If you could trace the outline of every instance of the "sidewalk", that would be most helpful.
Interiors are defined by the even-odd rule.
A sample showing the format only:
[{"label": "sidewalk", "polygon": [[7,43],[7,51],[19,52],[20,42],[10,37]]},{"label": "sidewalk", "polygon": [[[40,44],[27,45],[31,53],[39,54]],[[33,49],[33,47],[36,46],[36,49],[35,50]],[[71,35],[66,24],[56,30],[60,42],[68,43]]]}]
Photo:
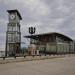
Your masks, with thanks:
[{"label": "sidewalk", "polygon": [[58,58],[62,58],[68,56],[75,56],[75,54],[69,54],[67,55],[52,55],[48,56],[50,55],[44,56],[45,55],[39,56],[33,56],[35,57],[31,56],[26,56],[25,58],[23,57],[16,57],[16,59],[13,57],[7,58],[6,57],[4,61],[3,58],[0,58],[0,64],[3,64],[16,62],[22,62],[26,61],[39,60],[49,59]]}]

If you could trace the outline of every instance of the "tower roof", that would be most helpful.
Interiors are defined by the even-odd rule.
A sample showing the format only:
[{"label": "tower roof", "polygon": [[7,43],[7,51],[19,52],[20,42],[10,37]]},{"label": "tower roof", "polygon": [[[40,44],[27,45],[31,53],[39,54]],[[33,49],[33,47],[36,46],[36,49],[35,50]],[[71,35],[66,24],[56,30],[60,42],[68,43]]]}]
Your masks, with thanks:
[{"label": "tower roof", "polygon": [[16,9],[14,10],[7,10],[8,13],[17,12],[18,16],[19,15],[21,21],[22,19],[22,18],[18,10]]}]

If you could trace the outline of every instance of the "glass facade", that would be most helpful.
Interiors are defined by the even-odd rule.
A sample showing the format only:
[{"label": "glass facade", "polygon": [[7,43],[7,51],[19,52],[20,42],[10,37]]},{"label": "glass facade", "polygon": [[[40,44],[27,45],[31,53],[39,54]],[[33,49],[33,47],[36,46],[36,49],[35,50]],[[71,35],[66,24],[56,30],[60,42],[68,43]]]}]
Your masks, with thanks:
[{"label": "glass facade", "polygon": [[[38,48],[41,51],[49,52],[49,53],[70,53],[70,52],[74,52],[74,48],[73,45],[74,45],[72,40],[69,39],[67,37],[64,37],[64,36],[52,35],[52,36],[50,36],[48,35],[48,36],[41,36],[41,34],[37,40],[36,39],[32,39],[32,43],[35,42],[36,45],[40,45],[38,47],[40,47]],[[35,41],[36,41],[36,42]]]}]

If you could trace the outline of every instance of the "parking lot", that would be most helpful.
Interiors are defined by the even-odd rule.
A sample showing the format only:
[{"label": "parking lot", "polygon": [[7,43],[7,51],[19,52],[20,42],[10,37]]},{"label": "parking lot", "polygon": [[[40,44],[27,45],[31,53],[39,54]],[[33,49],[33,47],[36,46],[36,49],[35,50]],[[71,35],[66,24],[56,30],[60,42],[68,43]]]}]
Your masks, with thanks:
[{"label": "parking lot", "polygon": [[65,56],[67,57],[59,58],[48,59],[42,60],[38,60],[28,61],[20,62],[10,63],[4,64],[0,64],[0,75],[75,75],[75,56]]}]

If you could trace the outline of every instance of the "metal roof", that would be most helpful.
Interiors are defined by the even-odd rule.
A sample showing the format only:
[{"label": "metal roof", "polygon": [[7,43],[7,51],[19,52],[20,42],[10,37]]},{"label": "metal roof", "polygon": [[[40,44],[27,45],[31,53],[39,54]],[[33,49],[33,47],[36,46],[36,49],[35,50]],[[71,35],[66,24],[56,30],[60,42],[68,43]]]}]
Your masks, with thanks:
[{"label": "metal roof", "polygon": [[37,38],[41,36],[52,35],[53,34],[63,36],[63,37],[68,39],[72,41],[74,41],[69,37],[60,33],[54,32],[50,32],[52,33],[45,33],[39,34],[35,34],[24,36],[26,38],[34,38],[32,39]]},{"label": "metal roof", "polygon": [[18,10],[16,9],[14,10],[7,10],[8,13],[14,12],[18,12],[17,13],[22,21],[22,18]]}]

